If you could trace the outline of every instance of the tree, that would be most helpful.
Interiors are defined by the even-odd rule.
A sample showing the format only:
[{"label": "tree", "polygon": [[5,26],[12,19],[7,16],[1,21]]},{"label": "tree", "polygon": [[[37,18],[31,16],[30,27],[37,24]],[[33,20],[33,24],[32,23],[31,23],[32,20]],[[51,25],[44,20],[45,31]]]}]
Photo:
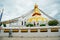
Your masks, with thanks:
[{"label": "tree", "polygon": [[56,20],[50,20],[48,23],[49,26],[56,26],[59,22]]}]

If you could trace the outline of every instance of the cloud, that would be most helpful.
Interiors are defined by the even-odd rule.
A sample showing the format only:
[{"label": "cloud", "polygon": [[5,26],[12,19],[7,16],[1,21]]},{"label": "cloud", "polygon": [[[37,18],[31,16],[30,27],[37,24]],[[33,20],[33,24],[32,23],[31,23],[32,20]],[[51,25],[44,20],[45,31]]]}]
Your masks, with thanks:
[{"label": "cloud", "polygon": [[[60,9],[60,7],[57,6],[60,4],[60,1],[58,0],[51,0],[53,1],[49,0],[0,0],[0,8],[4,8],[4,13],[2,18],[2,22],[3,21],[15,18],[20,16],[26,13],[30,10],[33,9],[35,3],[37,3],[38,4],[40,9],[41,9],[46,13],[51,16],[53,16],[58,12],[58,8],[60,11],[59,7]],[[53,15],[53,13],[54,13],[54,14]]]},{"label": "cloud", "polygon": [[55,3],[49,6],[44,9],[47,14],[53,17],[54,17],[55,14],[57,14],[59,8],[58,7],[59,5]]}]

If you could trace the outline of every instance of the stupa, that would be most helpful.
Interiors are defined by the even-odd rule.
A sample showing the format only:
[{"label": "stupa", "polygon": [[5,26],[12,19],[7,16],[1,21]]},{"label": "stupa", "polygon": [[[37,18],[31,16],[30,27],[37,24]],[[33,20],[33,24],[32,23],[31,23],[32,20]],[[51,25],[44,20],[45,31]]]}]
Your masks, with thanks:
[{"label": "stupa", "polygon": [[34,23],[32,22],[37,23],[41,23],[42,21],[43,25],[45,21],[46,23],[48,19],[44,17],[43,16],[41,13],[41,11],[39,9],[37,4],[34,5],[34,11],[33,9],[32,16],[30,18],[29,17],[27,22],[30,23]]}]

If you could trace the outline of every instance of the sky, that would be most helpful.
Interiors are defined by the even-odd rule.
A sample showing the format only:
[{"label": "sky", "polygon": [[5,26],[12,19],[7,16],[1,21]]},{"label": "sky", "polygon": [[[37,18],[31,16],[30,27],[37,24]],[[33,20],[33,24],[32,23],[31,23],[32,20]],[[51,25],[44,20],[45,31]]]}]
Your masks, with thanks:
[{"label": "sky", "polygon": [[59,16],[60,18],[60,10],[59,12],[60,8],[60,0],[0,0],[0,15],[1,13],[1,9],[4,9],[2,20],[3,21],[4,21],[16,18],[16,17],[23,16],[21,15],[25,14],[31,10],[32,10],[35,4],[36,3],[39,7],[39,8],[45,12],[45,13],[54,18],[59,19],[60,19]]}]

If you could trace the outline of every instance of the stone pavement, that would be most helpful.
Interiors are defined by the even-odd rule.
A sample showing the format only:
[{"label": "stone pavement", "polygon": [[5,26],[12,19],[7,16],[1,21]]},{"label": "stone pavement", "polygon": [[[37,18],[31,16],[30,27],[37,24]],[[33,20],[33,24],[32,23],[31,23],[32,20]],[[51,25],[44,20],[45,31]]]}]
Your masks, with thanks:
[{"label": "stone pavement", "polygon": [[7,37],[0,37],[0,40],[60,40],[60,37],[9,37],[11,38]]}]

